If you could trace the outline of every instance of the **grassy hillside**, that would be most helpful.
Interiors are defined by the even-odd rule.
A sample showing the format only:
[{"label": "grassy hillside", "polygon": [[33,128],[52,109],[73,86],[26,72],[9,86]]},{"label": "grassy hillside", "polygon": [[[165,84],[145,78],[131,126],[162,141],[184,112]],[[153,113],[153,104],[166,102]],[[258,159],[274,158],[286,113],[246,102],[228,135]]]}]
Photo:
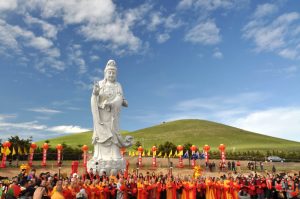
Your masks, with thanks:
[{"label": "grassy hillside", "polygon": [[[213,122],[201,120],[180,120],[176,121],[170,122],[132,132],[122,132],[123,135],[133,135],[136,141],[140,141],[143,145],[144,148],[149,149],[153,144],[158,145],[168,141],[172,142],[175,144],[184,144],[188,142],[202,147],[205,143],[211,146],[211,150],[217,150],[217,147],[222,143],[227,146],[227,150],[231,151],[260,150],[270,150],[295,151],[300,152],[300,143],[254,133],[240,129],[225,125]],[[76,134],[50,139],[50,144],[53,145],[64,142],[75,147],[79,144],[86,144],[90,146],[92,133],[89,132]],[[38,143],[44,143],[42,141]]]},{"label": "grassy hillside", "polygon": [[[74,134],[62,136],[56,138],[50,139],[46,139],[50,141],[49,143],[52,147],[57,145],[58,144],[62,144],[63,142],[73,147],[78,147],[78,145],[84,145],[84,144],[88,145],[90,149],[93,147],[91,143],[92,139],[92,133],[93,132],[90,131],[86,132]],[[45,141],[46,140],[42,140],[36,142],[38,146],[41,146]],[[124,134],[129,132],[128,131],[123,131],[120,133]]]},{"label": "grassy hillside", "polygon": [[206,144],[210,145],[212,150],[217,150],[217,147],[222,143],[226,145],[228,150],[274,150],[272,149],[279,150],[300,151],[300,143],[263,135],[251,132],[225,125],[218,123],[202,120],[180,120],[176,121],[170,122],[147,128],[132,132],[129,134],[134,135],[135,139],[140,141],[146,148],[150,148],[154,144],[160,144],[166,141],[170,141],[176,144],[183,144],[189,142],[198,146],[202,146]]}]

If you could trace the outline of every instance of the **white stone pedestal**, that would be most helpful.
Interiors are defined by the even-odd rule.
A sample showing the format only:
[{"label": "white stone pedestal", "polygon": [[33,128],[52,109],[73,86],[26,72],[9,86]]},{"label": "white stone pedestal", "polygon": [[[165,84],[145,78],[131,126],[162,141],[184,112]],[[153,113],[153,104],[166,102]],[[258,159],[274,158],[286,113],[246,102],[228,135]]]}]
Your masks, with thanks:
[{"label": "white stone pedestal", "polygon": [[98,160],[90,159],[87,163],[87,171],[89,172],[92,167],[93,171],[94,175],[95,174],[97,170],[99,174],[102,175],[103,171],[105,171],[107,175],[112,175],[116,176],[119,171],[122,170],[122,172],[124,172],[126,168],[126,160],[122,158],[121,159],[109,160]]}]

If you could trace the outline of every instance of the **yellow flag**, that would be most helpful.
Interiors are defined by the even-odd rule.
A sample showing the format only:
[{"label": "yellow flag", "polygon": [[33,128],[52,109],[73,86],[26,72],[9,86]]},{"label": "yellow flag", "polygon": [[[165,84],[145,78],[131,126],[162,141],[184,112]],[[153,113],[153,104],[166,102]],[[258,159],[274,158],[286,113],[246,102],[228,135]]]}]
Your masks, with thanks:
[{"label": "yellow flag", "polygon": [[135,155],[138,156],[139,155],[139,151],[136,151]]},{"label": "yellow flag", "polygon": [[142,155],[144,158],[145,154],[145,151],[143,151]]},{"label": "yellow flag", "polygon": [[178,156],[183,156],[183,150],[181,150],[178,154]]},{"label": "yellow flag", "polygon": [[162,156],[162,152],[159,152],[158,156],[156,157],[161,157]]},{"label": "yellow flag", "polygon": [[6,147],[6,150],[5,153],[7,157],[11,152],[9,148],[10,147]]},{"label": "yellow flag", "polygon": [[156,156],[156,151],[153,151],[153,154],[151,155]]},{"label": "yellow flag", "polygon": [[28,153],[26,147],[24,147],[24,151],[23,149],[24,153],[24,155],[28,155]]},{"label": "yellow flag", "polygon": [[167,158],[167,151],[164,156],[164,158]]},{"label": "yellow flag", "polygon": [[177,151],[176,149],[174,156],[172,157],[177,157],[178,155]]},{"label": "yellow flag", "polygon": [[12,155],[13,157],[16,153],[15,148],[13,147]]},{"label": "yellow flag", "polygon": [[151,156],[151,150],[148,150],[147,156],[149,156],[147,157]]},{"label": "yellow flag", "polygon": [[20,146],[18,146],[18,153],[19,155],[23,155],[23,153]]},{"label": "yellow flag", "polygon": [[1,148],[1,154],[5,153],[4,152],[4,150],[2,146]]},{"label": "yellow flag", "polygon": [[169,159],[171,157],[173,152],[172,153],[172,149],[169,154]]}]

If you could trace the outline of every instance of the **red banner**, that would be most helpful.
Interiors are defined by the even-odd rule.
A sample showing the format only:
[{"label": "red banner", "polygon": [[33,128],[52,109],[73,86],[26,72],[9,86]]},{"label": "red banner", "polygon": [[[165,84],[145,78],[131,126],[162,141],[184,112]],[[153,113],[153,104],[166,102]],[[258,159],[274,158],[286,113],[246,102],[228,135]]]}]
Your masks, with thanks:
[{"label": "red banner", "polygon": [[60,166],[61,166],[61,150],[58,149],[57,152],[57,165]]},{"label": "red banner", "polygon": [[47,149],[44,148],[43,151],[43,157],[42,162],[42,166],[46,166],[47,154]]},{"label": "red banner", "polygon": [[33,157],[34,155],[34,149],[30,148],[30,151],[28,163],[29,166],[32,166]]},{"label": "red banner", "polygon": [[86,167],[87,165],[87,151],[83,151],[83,166]]},{"label": "red banner", "polygon": [[156,167],[156,157],[154,153],[153,152],[152,162],[152,166],[155,167]]},{"label": "red banner", "polygon": [[208,163],[209,161],[208,152],[206,151],[204,152],[205,156],[205,162]]},{"label": "red banner", "polygon": [[4,147],[4,150],[2,156],[2,161],[0,166],[1,168],[5,168],[6,166],[6,158],[7,160],[6,151],[7,147]]},{"label": "red banner", "polygon": [[221,157],[222,163],[225,163],[226,159],[225,155],[225,151],[221,151]]},{"label": "red banner", "polygon": [[179,157],[179,163],[178,167],[181,168],[185,167],[183,165],[183,160],[181,154]]},{"label": "red banner", "polygon": [[152,146],[152,150],[151,148],[152,152],[152,167],[156,167],[157,166],[156,159],[156,150],[157,150],[156,146]]},{"label": "red banner", "polygon": [[138,164],[140,168],[142,165],[142,151],[139,151],[138,154]]}]

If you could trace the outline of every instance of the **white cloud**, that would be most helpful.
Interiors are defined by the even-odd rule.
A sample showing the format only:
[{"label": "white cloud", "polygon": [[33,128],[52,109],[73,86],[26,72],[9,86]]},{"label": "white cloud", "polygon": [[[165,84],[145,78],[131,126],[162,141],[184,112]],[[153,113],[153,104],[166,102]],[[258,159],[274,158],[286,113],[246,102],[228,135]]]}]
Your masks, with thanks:
[{"label": "white cloud", "polygon": [[[25,24],[21,23],[17,26],[7,22],[6,29],[2,30],[0,34],[2,44],[10,45],[10,49],[19,50],[20,54],[25,51],[22,47],[30,47],[38,50],[42,49],[42,53],[52,57],[51,59],[43,58],[43,60],[38,60],[35,68],[44,73],[50,72],[45,65],[61,71],[66,68],[61,59],[58,47],[60,47],[58,36],[60,36],[59,32],[64,30],[71,31],[82,36],[85,41],[97,43],[103,49],[107,49],[118,55],[142,53],[146,50],[149,44],[142,41],[140,37],[136,35],[136,30],[140,30],[145,27],[155,30],[159,24],[162,29],[163,34],[158,37],[158,42],[165,42],[170,36],[171,31],[183,25],[182,21],[177,18],[177,14],[173,13],[165,15],[163,9],[158,12],[156,11],[149,18],[148,14],[152,11],[154,6],[149,1],[133,8],[126,8],[117,7],[115,3],[111,0],[91,0],[87,1],[83,0],[59,0],[55,1],[41,0],[30,0],[23,2],[17,0],[18,11],[13,14],[24,19]],[[79,63],[80,73],[86,73],[86,61],[81,59],[76,61]],[[52,25],[55,23],[64,23],[61,25]],[[1,52],[5,52],[5,49],[0,48]],[[12,36],[5,34],[13,32]],[[29,60],[33,60],[30,56]]]},{"label": "white cloud", "polygon": [[178,20],[175,14],[171,14],[168,16],[164,17],[162,13],[160,12],[152,12],[150,15],[150,21],[151,22],[147,23],[147,29],[150,31],[158,31],[159,28],[162,28],[164,31],[164,33],[156,35],[156,39],[158,43],[163,43],[170,39],[170,35],[169,33],[173,30],[178,28],[183,25],[183,23],[179,18]]},{"label": "white cloud", "polygon": [[242,93],[228,97],[224,97],[219,96],[204,98],[199,98],[182,101],[177,103],[173,110],[167,115],[156,116],[162,121],[169,121],[179,119],[202,119],[214,121],[237,127],[243,129],[258,133],[286,139],[300,141],[300,139],[298,135],[300,131],[300,106],[294,106],[274,107],[266,108],[257,108],[257,104],[262,102],[269,98],[267,95],[260,93],[252,92],[254,93]]},{"label": "white cloud", "polygon": [[14,114],[0,114],[0,121],[3,120],[1,121],[8,119],[14,118],[18,117]]},{"label": "white cloud", "polygon": [[275,68],[274,67],[262,70],[260,71],[262,72],[271,73],[269,74],[274,74],[280,77],[284,77],[288,78],[293,77],[299,72],[300,67],[295,65],[291,65],[289,66],[279,66]]},{"label": "white cloud", "polygon": [[12,10],[16,9],[17,5],[17,0],[0,0],[0,11]]},{"label": "white cloud", "polygon": [[115,10],[115,6],[111,0],[91,0],[87,1],[81,0],[70,0],[66,1],[62,0],[51,1],[45,0],[32,0],[23,2],[22,6],[23,6],[25,10],[36,10],[36,9],[40,10],[43,17],[46,18],[62,18],[66,24],[75,24],[87,22],[106,22],[110,21],[114,14]]},{"label": "white cloud", "polygon": [[[52,137],[56,137],[62,134],[77,133],[83,132],[90,131],[90,129],[83,128],[79,126],[75,125],[69,125],[49,126],[42,124],[41,125],[38,121],[20,122],[10,122],[6,121],[7,119],[14,118],[14,115],[2,115],[4,114],[0,115],[0,125],[1,137],[2,139],[6,139],[10,137],[12,135],[17,135],[23,138],[28,138],[26,137],[32,136],[33,140],[37,140],[46,139]],[[50,119],[48,118],[41,118],[41,120]]]},{"label": "white cloud", "polygon": [[159,34],[157,37],[157,42],[159,43],[163,43],[167,41],[170,37],[170,35],[166,33],[162,34]]},{"label": "white cloud", "polygon": [[[38,50],[46,50],[50,49],[53,45],[52,41],[48,39],[43,37],[37,36],[32,32],[21,27],[16,25],[11,25],[0,19],[0,29],[2,33],[1,36],[3,36],[0,41],[2,41],[4,45],[5,45],[10,48],[18,49],[22,47],[21,46],[18,41],[26,46],[30,46]],[[6,33],[10,33],[7,36]]]},{"label": "white cloud", "polygon": [[200,8],[207,11],[211,11],[222,8],[225,9],[239,8],[245,6],[243,5],[247,5],[249,2],[248,0],[181,0],[178,5],[177,8],[180,9],[188,9],[192,8],[196,9],[196,10]]},{"label": "white cloud", "polygon": [[208,20],[208,21],[200,23],[190,30],[185,36],[185,40],[194,43],[198,43],[202,44],[211,45],[219,43],[221,41],[221,37],[219,33],[220,31],[218,27],[216,25],[214,21],[210,20]]},{"label": "white cloud", "polygon": [[[93,88],[93,84],[91,83],[87,83],[83,81],[79,80],[80,81],[75,81],[74,84],[79,88],[85,90],[91,90]],[[95,80],[99,80],[100,79],[95,76]]]},{"label": "white cloud", "polygon": [[256,9],[254,14],[252,15],[256,18],[259,18],[270,15],[274,13],[278,10],[278,7],[276,5],[268,3],[265,4],[259,5],[258,5]]},{"label": "white cloud", "polygon": [[112,50],[117,51],[119,47],[123,48],[127,46],[131,52],[136,52],[140,49],[141,45],[141,40],[133,34],[130,30],[130,28],[126,22],[119,20],[113,23],[107,24],[90,24],[83,26],[82,27],[80,31],[84,36],[90,40],[97,40],[105,42],[108,42]]},{"label": "white cloud", "polygon": [[264,110],[260,110],[252,112],[245,116],[237,119],[231,123],[231,125],[244,129],[269,135],[271,136],[284,138],[296,141],[300,141],[299,135],[300,129],[300,107],[280,107],[278,108],[273,108]]},{"label": "white cloud", "polygon": [[68,54],[70,65],[74,65],[78,67],[78,72],[79,74],[83,74],[87,72],[87,70],[88,66],[87,66],[85,61],[83,57],[83,51],[81,49],[81,45],[75,44],[73,44],[68,48],[69,52]]},{"label": "white cloud", "polygon": [[90,129],[86,129],[79,126],[67,125],[63,125],[59,126],[55,126],[48,129],[49,131],[61,133],[80,133],[92,130]]},{"label": "white cloud", "polygon": [[36,121],[27,122],[15,123],[8,122],[2,121],[0,121],[0,129],[7,131],[18,129],[29,130],[45,130],[47,128],[46,125],[37,124],[39,123]]},{"label": "white cloud", "polygon": [[152,12],[150,15],[150,21],[147,25],[147,29],[151,31],[155,31],[157,30],[159,26],[161,26],[167,30],[165,31],[170,31],[175,29],[178,28],[183,25],[183,23],[179,18],[178,20],[175,14],[171,14],[168,16],[164,17],[162,13],[160,12]]},{"label": "white cloud", "polygon": [[49,40],[45,38],[41,37],[33,37],[28,43],[28,45],[40,50],[46,50],[50,48],[52,45],[53,47],[53,45],[52,41]]},{"label": "white cloud", "polygon": [[131,52],[137,53],[141,47],[142,43],[140,39],[133,34],[132,27],[136,21],[143,19],[143,14],[149,10],[149,5],[145,4],[133,9],[127,9],[126,11],[118,12],[114,3],[110,0],[93,0],[89,1],[81,0],[72,0],[66,1],[60,0],[56,1],[36,0],[32,0],[25,5],[25,9],[40,10],[44,18],[62,18],[66,25],[73,24],[78,25],[79,33],[84,36],[87,40],[100,41],[108,45],[112,51],[117,51],[121,48],[124,49],[128,48],[130,53]]},{"label": "white cloud", "polygon": [[93,61],[96,61],[100,59],[100,57],[96,55],[92,55],[91,57],[90,55],[90,59]]},{"label": "white cloud", "polygon": [[290,59],[294,59],[297,58],[298,54],[299,56],[299,52],[295,49],[290,49],[286,48],[281,50],[280,50],[278,54],[283,57],[286,58]]},{"label": "white cloud", "polygon": [[254,103],[256,103],[262,101],[268,97],[266,96],[268,95],[257,92],[245,92],[247,93],[242,93],[229,97],[221,96],[217,96],[205,98],[198,98],[186,100],[178,102],[174,108],[174,110],[181,111],[185,111],[196,110],[194,111],[203,110],[208,110],[213,111],[218,110],[220,111],[229,110],[236,107],[246,107]]},{"label": "white cloud", "polygon": [[[41,36],[36,36],[34,32],[21,27],[17,25],[11,25],[0,19],[0,45],[7,50],[3,53],[7,53],[12,49],[18,56],[26,60],[31,60],[30,66],[31,64],[38,70],[43,73],[47,73],[47,69],[51,68],[60,71],[65,70],[66,66],[63,62],[59,60],[60,54],[60,50],[54,46],[53,42],[49,39]],[[35,50],[35,52],[27,53],[27,48],[31,48]]]},{"label": "white cloud", "polygon": [[300,57],[300,49],[297,47],[300,43],[300,42],[295,35],[297,32],[289,30],[296,30],[300,23],[300,14],[296,12],[285,13],[279,16],[274,19],[271,17],[265,17],[265,15],[269,14],[274,12],[275,8],[271,8],[272,6],[269,5],[270,8],[260,7],[258,7],[255,13],[259,13],[243,28],[243,36],[245,39],[252,40],[256,46],[255,50],[258,52],[265,51],[269,52],[273,52],[277,54],[282,57],[290,59],[296,59]]},{"label": "white cloud", "polygon": [[48,38],[56,38],[58,31],[58,29],[53,25],[45,21],[38,18],[33,17],[28,14],[26,14],[24,20],[25,22],[30,25],[35,24],[39,25],[42,28],[44,36]]},{"label": "white cloud", "polygon": [[213,57],[218,59],[222,59],[223,57],[223,53],[217,48],[216,48],[213,53]]},{"label": "white cloud", "polygon": [[3,20],[0,19],[0,41],[1,45],[3,45],[9,48],[13,49],[17,51],[19,49],[19,45],[16,38],[15,32],[13,27],[9,25]]},{"label": "white cloud", "polygon": [[159,12],[154,12],[152,13],[151,13],[150,17],[150,21],[147,26],[147,28],[151,31],[155,31],[159,25],[163,23],[163,18],[161,13]]},{"label": "white cloud", "polygon": [[62,113],[62,111],[57,110],[44,107],[37,107],[35,108],[31,108],[26,110],[39,113],[49,114],[53,114]]},{"label": "white cloud", "polygon": [[66,66],[64,62],[53,57],[49,57],[51,56],[47,57],[43,57],[39,59],[38,57],[37,60],[36,58],[34,67],[39,71],[46,74],[47,75],[51,76],[52,75],[48,73],[47,67],[49,67],[55,69],[56,73],[58,71],[62,71],[66,69]]}]

